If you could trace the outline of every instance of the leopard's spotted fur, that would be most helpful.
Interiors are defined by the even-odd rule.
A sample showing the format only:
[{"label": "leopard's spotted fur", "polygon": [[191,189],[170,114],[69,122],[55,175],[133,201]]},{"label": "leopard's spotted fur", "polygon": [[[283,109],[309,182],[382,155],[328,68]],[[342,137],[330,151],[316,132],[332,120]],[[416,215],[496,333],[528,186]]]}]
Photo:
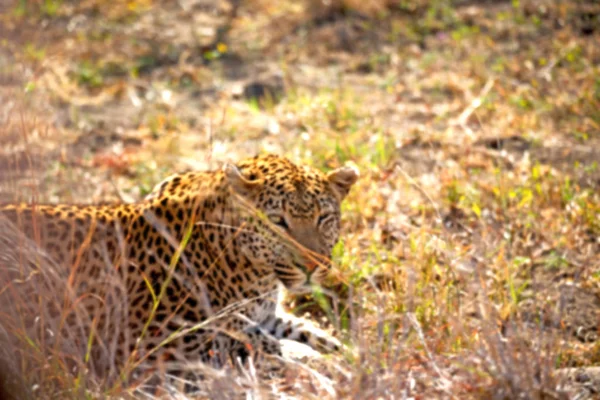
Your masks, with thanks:
[{"label": "leopard's spotted fur", "polygon": [[[301,320],[281,312],[278,302],[282,284],[291,291],[301,290],[310,284],[318,284],[328,272],[330,255],[340,231],[340,204],[359,175],[355,168],[345,167],[326,174],[306,166],[299,166],[278,155],[261,155],[213,172],[191,172],[172,176],[157,186],[145,200],[135,204],[91,205],[7,205],[0,207],[0,216],[8,219],[51,260],[61,267],[78,305],[83,307],[93,322],[98,342],[106,347],[117,336],[116,361],[121,367],[126,360],[138,362],[176,362],[197,360],[221,363],[233,354],[279,354],[278,339],[285,338],[300,341],[320,350],[330,350],[339,346],[336,340]],[[116,308],[124,316],[125,328],[119,326],[114,316]],[[66,318],[66,326],[76,324],[74,313]],[[32,293],[32,301],[40,294]]]}]

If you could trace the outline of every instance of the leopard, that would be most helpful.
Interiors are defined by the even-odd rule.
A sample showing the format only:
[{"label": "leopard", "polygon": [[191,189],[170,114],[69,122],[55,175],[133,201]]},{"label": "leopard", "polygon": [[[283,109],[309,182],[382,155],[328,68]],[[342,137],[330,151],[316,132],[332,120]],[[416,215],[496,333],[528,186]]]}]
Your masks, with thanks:
[{"label": "leopard", "polygon": [[[13,203],[0,206],[0,218],[12,224],[22,235],[21,241],[30,243],[48,263],[40,263],[38,257],[31,257],[28,275],[14,280],[22,283],[36,276],[37,269],[49,264],[57,266],[57,274],[66,284],[58,292],[70,292],[69,301],[62,301],[62,308],[83,310],[84,314],[72,312],[63,318],[62,329],[73,330],[80,318],[87,318],[87,327],[94,330],[81,335],[94,343],[90,357],[100,371],[116,364],[121,369],[163,366],[175,374],[182,366],[193,362],[221,368],[226,364],[246,365],[250,363],[266,370],[275,365],[266,361],[280,359],[282,339],[299,342],[321,353],[340,351],[341,342],[309,319],[298,317],[286,311],[282,301],[286,293],[305,293],[322,284],[332,268],[332,250],[339,240],[341,227],[341,204],[359,177],[358,168],[346,165],[326,172],[274,154],[261,154],[211,171],[193,171],[175,174],[162,181],[140,202],[89,205]],[[0,231],[0,268],[7,263],[7,249],[17,246]],[[41,292],[51,289],[47,287],[28,294],[33,303],[41,302]],[[79,343],[85,353],[91,343]]]}]

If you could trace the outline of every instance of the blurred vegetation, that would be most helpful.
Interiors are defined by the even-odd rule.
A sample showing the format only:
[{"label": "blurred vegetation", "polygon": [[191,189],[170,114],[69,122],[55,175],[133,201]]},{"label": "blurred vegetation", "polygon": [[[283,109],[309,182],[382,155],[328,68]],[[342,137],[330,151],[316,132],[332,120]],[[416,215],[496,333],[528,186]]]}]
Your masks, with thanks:
[{"label": "blurred vegetation", "polygon": [[[0,200],[75,202],[134,201],[148,193],[156,182],[178,170],[214,168],[220,163],[265,151],[280,153],[325,170],[350,162],[358,166],[363,176],[343,206],[344,236],[334,253],[336,266],[325,293],[289,300],[290,308],[327,320],[359,357],[343,355],[326,359],[327,384],[302,374],[290,385],[276,389],[293,397],[309,393],[327,398],[383,398],[403,396],[415,398],[562,398],[557,369],[600,365],[600,21],[600,7],[596,1],[340,0],[244,0],[218,1],[186,0],[18,0],[5,7],[0,15]],[[81,382],[53,366],[53,378],[43,374],[52,390],[79,394]],[[23,379],[29,387],[40,384],[40,373],[23,362]],[[93,388],[89,397],[132,393],[133,388]],[[593,395],[585,387],[579,395]]]}]

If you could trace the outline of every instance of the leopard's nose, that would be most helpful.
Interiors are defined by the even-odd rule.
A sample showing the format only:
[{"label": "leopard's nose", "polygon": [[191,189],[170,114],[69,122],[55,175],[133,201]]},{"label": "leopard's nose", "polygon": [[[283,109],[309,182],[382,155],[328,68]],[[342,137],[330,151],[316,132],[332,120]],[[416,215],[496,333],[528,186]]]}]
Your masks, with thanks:
[{"label": "leopard's nose", "polygon": [[319,265],[319,264],[316,260],[312,259],[307,259],[305,263],[305,267],[307,271],[312,273]]}]

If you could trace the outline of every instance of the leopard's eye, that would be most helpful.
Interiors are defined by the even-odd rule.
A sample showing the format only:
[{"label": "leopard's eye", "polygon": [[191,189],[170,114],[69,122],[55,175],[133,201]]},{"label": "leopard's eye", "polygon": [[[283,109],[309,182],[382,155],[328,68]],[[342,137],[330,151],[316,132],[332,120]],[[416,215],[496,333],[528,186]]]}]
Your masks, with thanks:
[{"label": "leopard's eye", "polygon": [[330,219],[328,218],[332,215],[329,213],[325,214],[323,214],[319,216],[317,222],[317,226],[321,226],[322,223],[326,221],[324,220]]},{"label": "leopard's eye", "polygon": [[288,229],[288,226],[283,216],[279,215],[269,215],[269,218],[272,223],[281,227],[285,229]]}]

